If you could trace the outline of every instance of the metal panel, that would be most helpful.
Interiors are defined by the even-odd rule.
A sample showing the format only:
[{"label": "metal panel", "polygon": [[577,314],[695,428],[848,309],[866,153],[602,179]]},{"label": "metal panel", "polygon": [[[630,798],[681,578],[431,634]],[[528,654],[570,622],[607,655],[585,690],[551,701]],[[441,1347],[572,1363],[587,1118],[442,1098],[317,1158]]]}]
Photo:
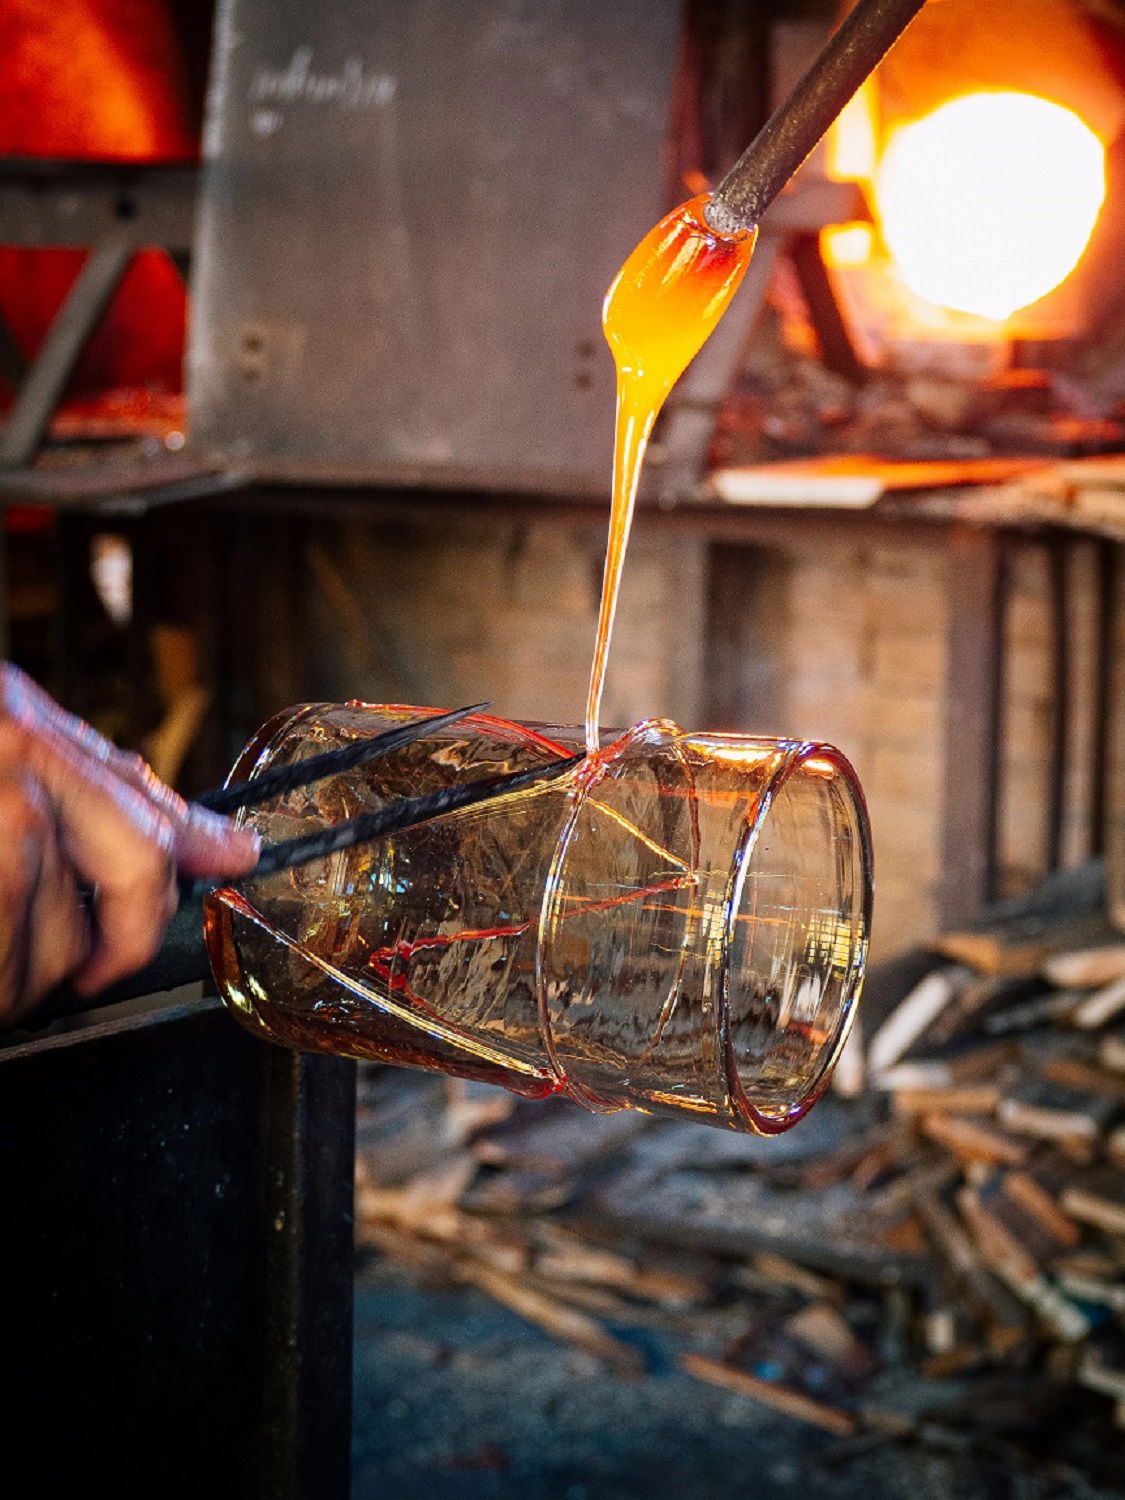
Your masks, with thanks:
[{"label": "metal panel", "polygon": [[675,0],[383,0],[339,0],[329,8],[266,0],[226,0],[218,21],[197,240],[189,389],[194,441],[271,476],[604,493],[608,486],[613,402],[613,366],[600,334],[600,304],[629,248],[661,213],[661,161],[679,21]]}]

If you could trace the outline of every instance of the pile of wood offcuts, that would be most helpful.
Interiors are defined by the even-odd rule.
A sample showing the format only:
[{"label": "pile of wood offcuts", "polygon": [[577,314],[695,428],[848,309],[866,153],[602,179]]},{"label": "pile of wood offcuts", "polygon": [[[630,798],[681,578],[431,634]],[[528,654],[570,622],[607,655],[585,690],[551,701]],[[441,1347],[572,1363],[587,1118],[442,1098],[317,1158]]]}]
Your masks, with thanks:
[{"label": "pile of wood offcuts", "polygon": [[631,1380],[651,1379],[653,1339],[682,1371],[832,1435],[818,1461],[839,1466],[886,1443],[986,1456],[1076,1495],[1091,1485],[1116,1486],[1125,1474],[1125,941],[1106,924],[1100,865],[1092,863],[993,913],[988,922],[874,969],[835,1089],[793,1131],[771,1141],[633,1113],[592,1116],[559,1099],[530,1104],[481,1086],[373,1067],[362,1075],[357,1162],[357,1239],[428,1285],[474,1287]]}]

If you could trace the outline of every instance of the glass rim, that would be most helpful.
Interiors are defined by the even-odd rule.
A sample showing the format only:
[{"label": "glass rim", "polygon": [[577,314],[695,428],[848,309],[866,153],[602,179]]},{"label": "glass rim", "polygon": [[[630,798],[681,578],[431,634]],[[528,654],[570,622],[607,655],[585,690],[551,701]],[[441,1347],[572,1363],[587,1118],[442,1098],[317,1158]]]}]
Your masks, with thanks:
[{"label": "glass rim", "polygon": [[[818,741],[791,741],[792,751],[774,769],[766,786],[746,818],[733,859],[725,904],[720,959],[721,1003],[718,1016],[718,1043],[731,1106],[742,1126],[763,1137],[784,1133],[806,1115],[826,1089],[852,1028],[865,970],[873,903],[873,864],[871,832],[865,794],[851,761],[833,744]],[[761,832],[778,797],[795,773],[820,758],[847,790],[850,808],[859,838],[862,867],[860,920],[860,938],[851,956],[844,986],[843,1013],[834,1042],[801,1094],[782,1115],[769,1115],[754,1105],[742,1081],[730,1031],[731,954],[742,893]]]}]

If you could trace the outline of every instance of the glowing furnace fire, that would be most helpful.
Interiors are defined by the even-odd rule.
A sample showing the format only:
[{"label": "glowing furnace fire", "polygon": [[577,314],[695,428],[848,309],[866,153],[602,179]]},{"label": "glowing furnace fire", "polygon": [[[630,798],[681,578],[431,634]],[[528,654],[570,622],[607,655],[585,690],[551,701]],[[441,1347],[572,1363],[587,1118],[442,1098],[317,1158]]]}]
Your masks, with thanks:
[{"label": "glowing furnace fire", "polygon": [[1104,147],[1079,116],[1059,105],[1028,94],[987,91],[958,98],[892,133],[876,175],[875,193],[880,229],[904,282],[918,295],[938,305],[1000,321],[1050,292],[1075,268],[1087,245],[1105,195]]}]

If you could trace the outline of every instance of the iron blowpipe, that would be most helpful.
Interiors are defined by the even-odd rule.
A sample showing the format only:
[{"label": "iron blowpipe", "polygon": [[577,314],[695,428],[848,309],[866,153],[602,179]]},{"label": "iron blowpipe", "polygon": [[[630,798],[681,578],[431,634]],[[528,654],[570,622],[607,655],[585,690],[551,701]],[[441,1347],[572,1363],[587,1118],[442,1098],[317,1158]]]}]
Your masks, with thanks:
[{"label": "iron blowpipe", "polygon": [[783,104],[778,107],[716,189],[703,214],[713,231],[726,236],[755,227],[774,198],[812,151],[834,120],[921,8],[925,0],[859,0]]}]

